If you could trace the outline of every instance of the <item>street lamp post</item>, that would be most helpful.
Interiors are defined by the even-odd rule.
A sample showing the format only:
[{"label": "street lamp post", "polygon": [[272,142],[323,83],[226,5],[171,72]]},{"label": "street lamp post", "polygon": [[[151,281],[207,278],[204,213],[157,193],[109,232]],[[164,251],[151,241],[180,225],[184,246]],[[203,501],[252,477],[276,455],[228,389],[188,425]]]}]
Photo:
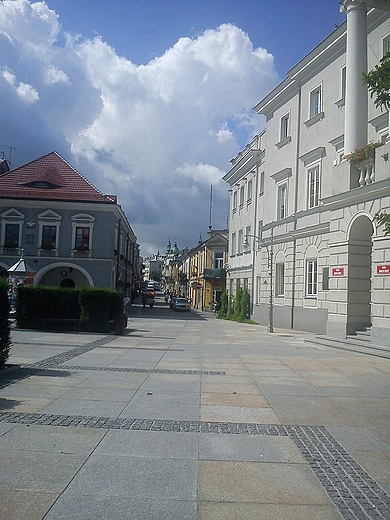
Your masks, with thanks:
[{"label": "street lamp post", "polygon": [[254,235],[245,235],[244,240],[243,247],[248,250],[249,246],[248,237],[252,238],[259,242],[263,244],[267,251],[268,263],[269,272],[270,278],[269,297],[268,312],[268,333],[274,333],[273,322],[273,312],[274,308],[273,297],[273,228],[271,228],[271,235],[270,246],[261,238]]}]

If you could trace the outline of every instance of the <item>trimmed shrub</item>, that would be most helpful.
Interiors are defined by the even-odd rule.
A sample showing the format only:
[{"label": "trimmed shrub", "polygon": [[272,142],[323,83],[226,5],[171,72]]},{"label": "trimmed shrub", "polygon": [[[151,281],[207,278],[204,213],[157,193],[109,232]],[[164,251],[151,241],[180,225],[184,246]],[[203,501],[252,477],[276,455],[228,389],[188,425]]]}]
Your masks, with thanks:
[{"label": "trimmed shrub", "polygon": [[4,278],[0,278],[0,369],[3,368],[8,358],[11,345],[10,313],[11,308],[8,295],[9,287],[8,280]]},{"label": "trimmed shrub", "polygon": [[[87,288],[81,290],[55,287],[36,287],[20,286],[17,291],[16,306],[16,319],[18,327],[22,328],[41,329],[43,324],[43,320],[80,320],[80,330],[95,332],[111,332],[114,320],[122,314],[123,294],[118,291],[114,292],[107,289]],[[49,322],[44,325],[52,330],[66,330],[70,325],[63,322]]]},{"label": "trimmed shrub", "polygon": [[38,287],[20,286],[17,290],[16,307],[16,319],[18,327],[23,328],[27,328],[38,329],[42,327],[42,319],[79,319],[80,315],[79,294],[79,290],[54,287]]},{"label": "trimmed shrub", "polygon": [[107,289],[91,288],[80,290],[79,302],[81,310],[80,319],[80,325],[82,330],[100,332],[110,332],[112,328],[110,322],[121,315],[122,309],[123,296],[121,292],[114,292]]}]

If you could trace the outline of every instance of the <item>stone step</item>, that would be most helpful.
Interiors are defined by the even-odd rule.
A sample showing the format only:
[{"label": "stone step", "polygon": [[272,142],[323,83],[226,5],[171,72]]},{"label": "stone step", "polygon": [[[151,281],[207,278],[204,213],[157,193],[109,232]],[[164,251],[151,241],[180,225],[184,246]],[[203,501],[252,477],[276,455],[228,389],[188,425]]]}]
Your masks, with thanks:
[{"label": "stone step", "polygon": [[357,331],[356,334],[352,335],[347,335],[347,339],[356,340],[364,342],[370,342],[371,340],[371,335],[370,331]]},{"label": "stone step", "polygon": [[390,347],[383,346],[365,342],[360,340],[355,337],[346,339],[335,338],[319,335],[305,341],[308,342],[324,346],[341,349],[379,357],[390,359]]}]

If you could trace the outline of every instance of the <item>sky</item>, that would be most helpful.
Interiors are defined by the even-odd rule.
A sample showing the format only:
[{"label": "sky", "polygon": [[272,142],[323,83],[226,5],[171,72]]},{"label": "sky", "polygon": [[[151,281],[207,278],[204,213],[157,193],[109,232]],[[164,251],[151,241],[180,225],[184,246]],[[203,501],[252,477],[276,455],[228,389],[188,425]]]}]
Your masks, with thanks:
[{"label": "sky", "polygon": [[221,179],[231,167],[230,161],[264,128],[265,121],[252,108],[277,85],[291,68],[346,19],[340,12],[338,0],[280,0],[276,2],[261,0],[77,0],[0,0],[0,95],[1,105],[0,152],[15,168],[55,150],[105,194],[115,194],[133,229],[144,256],[165,252],[168,239],[180,249],[196,247],[200,235],[205,241],[210,220],[210,196],[212,190],[211,221],[213,229],[227,228],[229,208],[228,185]]}]

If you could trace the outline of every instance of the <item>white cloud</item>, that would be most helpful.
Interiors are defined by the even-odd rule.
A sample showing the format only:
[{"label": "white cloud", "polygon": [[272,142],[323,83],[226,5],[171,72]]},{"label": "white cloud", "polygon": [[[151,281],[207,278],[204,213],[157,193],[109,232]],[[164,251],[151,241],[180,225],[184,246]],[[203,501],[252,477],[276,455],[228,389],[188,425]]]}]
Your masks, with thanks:
[{"label": "white cloud", "polygon": [[[117,55],[112,47],[100,38],[86,39],[63,33],[57,16],[45,3],[25,0],[4,0],[0,5],[0,66],[6,83],[0,88],[3,104],[10,98],[10,84],[25,104],[30,103],[34,111],[23,112],[22,106],[9,110],[9,119],[17,113],[18,121],[13,120],[15,140],[19,139],[16,125],[34,124],[34,118],[42,131],[31,134],[29,144],[25,140],[11,144],[17,147],[21,159],[18,164],[34,159],[30,150],[49,152],[61,142],[60,152],[102,191],[117,194],[144,251],[150,248],[163,249],[168,236],[176,237],[179,247],[196,245],[200,231],[205,236],[208,223],[208,204],[210,184],[216,185],[213,212],[216,220],[226,218],[228,207],[227,186],[220,180],[230,166],[229,161],[259,130],[259,121],[251,109],[278,79],[274,68],[273,57],[263,49],[254,49],[248,36],[238,28],[228,23],[194,38],[182,38],[162,55],[143,65],[137,66],[125,58]],[[23,156],[23,148],[28,149],[29,155]],[[221,224],[216,221],[214,227],[220,228]]]},{"label": "white cloud", "polygon": [[39,96],[37,91],[31,85],[22,82],[18,83],[16,81],[16,77],[11,71],[6,68],[2,72],[3,77],[9,85],[13,86],[15,91],[20,98],[22,100],[28,105],[32,104],[39,100]]},{"label": "white cloud", "polygon": [[208,185],[213,184],[218,184],[222,182],[222,177],[225,173],[215,166],[207,164],[200,163],[196,165],[185,163],[182,167],[178,167],[176,171],[180,174],[186,176],[199,183]]}]

